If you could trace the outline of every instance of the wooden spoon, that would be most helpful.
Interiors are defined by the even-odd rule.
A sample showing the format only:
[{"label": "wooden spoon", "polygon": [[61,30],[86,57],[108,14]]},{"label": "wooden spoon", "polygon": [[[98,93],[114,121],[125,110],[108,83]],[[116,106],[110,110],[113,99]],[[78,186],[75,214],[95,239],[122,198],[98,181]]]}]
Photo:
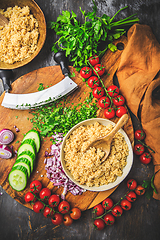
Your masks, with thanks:
[{"label": "wooden spoon", "polygon": [[124,126],[127,122],[129,118],[128,115],[129,114],[124,114],[118,121],[117,123],[109,134],[103,137],[97,139],[91,142],[84,152],[90,148],[90,147],[101,148],[102,148],[102,149],[105,153],[104,157],[101,160],[101,162],[104,162],[107,158],[110,152],[111,147],[111,143],[114,136],[120,128]]},{"label": "wooden spoon", "polygon": [[9,23],[7,22],[9,22],[7,18],[5,17],[0,13],[0,26],[6,26],[4,25]]}]

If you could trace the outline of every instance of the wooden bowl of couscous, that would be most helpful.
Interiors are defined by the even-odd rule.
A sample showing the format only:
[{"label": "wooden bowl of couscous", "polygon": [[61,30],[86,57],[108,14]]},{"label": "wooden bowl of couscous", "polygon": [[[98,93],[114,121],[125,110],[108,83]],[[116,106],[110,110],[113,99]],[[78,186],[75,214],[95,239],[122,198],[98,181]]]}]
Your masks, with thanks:
[{"label": "wooden bowl of couscous", "polygon": [[32,0],[9,0],[5,1],[0,1],[0,13],[4,15],[9,21],[8,25],[3,26],[5,27],[0,26],[0,69],[13,69],[18,68],[25,65],[34,59],[38,54],[42,48],[44,44],[46,37],[46,23],[44,15],[42,11],[36,3]]},{"label": "wooden bowl of couscous", "polygon": [[123,129],[120,129],[115,135],[112,142],[111,151],[105,162],[101,162],[104,152],[100,149],[91,148],[84,153],[84,151],[89,144],[96,138],[105,136],[111,131],[115,124],[115,123],[107,119],[101,118],[92,118],[94,119],[89,119],[77,124],[68,132],[64,138],[62,143],[60,157],[62,166],[64,171],[69,178],[73,182],[84,189],[91,191],[105,191],[111,189],[121,183],[126,177],[130,171],[133,163],[133,152],[131,143],[127,135]]}]

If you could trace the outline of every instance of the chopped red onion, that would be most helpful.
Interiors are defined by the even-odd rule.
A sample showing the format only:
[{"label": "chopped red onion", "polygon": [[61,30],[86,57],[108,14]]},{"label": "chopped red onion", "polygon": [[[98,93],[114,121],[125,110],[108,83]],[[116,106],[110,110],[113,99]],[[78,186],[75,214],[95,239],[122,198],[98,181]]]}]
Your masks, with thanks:
[{"label": "chopped red onion", "polygon": [[2,129],[0,132],[0,144],[5,144],[5,145],[9,144],[13,141],[14,137],[14,133],[10,130],[8,129]]},{"label": "chopped red onion", "polygon": [[64,199],[65,199],[65,195],[67,194],[67,191],[69,191],[74,195],[78,195],[82,194],[85,190],[81,188],[71,181],[66,175],[62,168],[60,160],[60,152],[61,144],[63,140],[63,133],[54,133],[56,134],[52,136],[54,141],[55,141],[55,144],[52,144],[50,148],[51,150],[49,154],[46,150],[45,154],[45,158],[46,157],[44,161],[45,165],[45,168],[47,172],[47,176],[54,185],[54,186],[63,187],[63,193],[61,194],[61,198]]}]

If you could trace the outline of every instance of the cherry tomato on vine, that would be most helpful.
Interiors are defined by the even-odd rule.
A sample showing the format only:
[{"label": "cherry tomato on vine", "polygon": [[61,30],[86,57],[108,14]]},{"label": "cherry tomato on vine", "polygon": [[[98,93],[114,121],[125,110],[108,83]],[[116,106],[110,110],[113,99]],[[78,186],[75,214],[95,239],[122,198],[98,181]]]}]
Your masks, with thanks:
[{"label": "cherry tomato on vine", "polygon": [[35,202],[36,201],[36,197],[31,193],[33,192],[27,192],[25,195],[25,202],[27,203],[31,202]]},{"label": "cherry tomato on vine", "polygon": [[40,181],[36,180],[32,181],[30,184],[30,188],[31,192],[36,193],[40,192],[40,191],[42,188],[42,183]]},{"label": "cherry tomato on vine", "polygon": [[103,97],[104,93],[104,89],[101,87],[96,87],[92,90],[94,91],[92,92],[94,97],[98,99],[102,97]]},{"label": "cherry tomato on vine", "polygon": [[130,210],[132,205],[131,206],[131,202],[126,199],[123,199],[121,202],[121,207],[125,210],[127,211]]},{"label": "cherry tomato on vine", "polygon": [[135,145],[133,150],[136,155],[140,155],[144,153],[145,149],[143,145],[139,143]]},{"label": "cherry tomato on vine", "polygon": [[53,216],[55,212],[54,209],[49,208],[51,207],[46,206],[43,211],[43,213],[44,217],[48,218]]},{"label": "cherry tomato on vine", "polygon": [[63,218],[63,223],[65,226],[69,226],[73,223],[73,219],[71,218],[69,214],[65,214]]},{"label": "cherry tomato on vine", "polygon": [[100,98],[98,102],[98,103],[101,108],[105,108],[109,107],[111,102],[110,101],[109,97],[104,96]]},{"label": "cherry tomato on vine", "polygon": [[139,140],[143,140],[145,137],[146,136],[144,131],[142,129],[138,129],[137,131],[136,129],[134,136],[135,134],[135,139]]},{"label": "cherry tomato on vine", "polygon": [[60,225],[63,221],[63,215],[60,213],[55,213],[53,217],[52,216],[51,220],[54,225]]},{"label": "cherry tomato on vine", "polygon": [[127,181],[127,185],[128,189],[132,190],[136,189],[137,185],[137,184],[136,180],[132,179],[130,179]]},{"label": "cherry tomato on vine", "polygon": [[127,113],[127,111],[125,107],[123,106],[119,106],[116,111],[116,116],[120,118],[121,116]]},{"label": "cherry tomato on vine", "polygon": [[125,101],[125,98],[121,95],[117,95],[116,97],[112,99],[113,102],[115,106],[120,106],[124,105]]},{"label": "cherry tomato on vine", "polygon": [[130,192],[126,195],[126,199],[131,202],[134,202],[135,201],[137,197],[135,193],[135,192],[132,191]]},{"label": "cherry tomato on vine", "polygon": [[94,88],[98,86],[100,86],[100,81],[97,76],[91,76],[88,80],[88,85],[90,88]]},{"label": "cherry tomato on vine", "polygon": [[115,220],[114,216],[110,213],[109,213],[104,216],[104,220],[106,224],[107,225],[113,225],[115,221]]},{"label": "cherry tomato on vine", "polygon": [[107,199],[103,200],[102,205],[104,209],[108,210],[112,208],[113,206],[113,200],[110,198],[105,198]]},{"label": "cherry tomato on vine", "polygon": [[40,213],[43,209],[44,208],[44,204],[40,201],[36,201],[33,206],[33,211],[37,213]]},{"label": "cherry tomato on vine", "polygon": [[95,226],[97,230],[103,230],[105,226],[105,224],[103,220],[101,219],[95,219],[94,222],[94,226]]},{"label": "cherry tomato on vine", "polygon": [[63,214],[68,213],[70,209],[70,204],[66,201],[65,200],[61,202],[60,203],[58,206],[58,211]]},{"label": "cherry tomato on vine", "polygon": [[81,210],[80,209],[75,207],[76,208],[72,208],[71,210],[70,217],[75,220],[79,219],[81,216]]},{"label": "cherry tomato on vine", "polygon": [[149,164],[151,162],[152,158],[151,154],[146,152],[144,152],[140,157],[140,161],[144,164]]},{"label": "cherry tomato on vine", "polygon": [[[99,64],[97,64],[94,66],[94,70],[93,71],[95,75],[97,75],[97,72],[99,76],[102,76],[104,73],[105,72],[105,68],[104,65],[101,63],[101,64],[99,63]],[[94,71],[95,70],[95,71]]]},{"label": "cherry tomato on vine", "polygon": [[51,195],[51,190],[47,188],[42,188],[39,194],[40,199],[44,200],[48,200]]},{"label": "cherry tomato on vine", "polygon": [[86,79],[90,77],[92,74],[92,69],[91,68],[86,66],[87,67],[83,67],[80,71],[80,73],[81,77]]},{"label": "cherry tomato on vine", "polygon": [[93,66],[94,66],[99,63],[99,57],[96,55],[94,55],[89,58],[89,63]]},{"label": "cherry tomato on vine", "polygon": [[107,119],[111,119],[111,118],[115,117],[115,112],[114,108],[110,107],[106,108],[104,111],[104,115]]},{"label": "cherry tomato on vine", "polygon": [[136,194],[139,195],[143,195],[145,192],[145,188],[140,185],[138,185],[135,190]]},{"label": "cherry tomato on vine", "polygon": [[97,205],[93,208],[93,212],[97,215],[95,216],[100,216],[104,213],[104,209],[102,205],[103,204],[99,204]]},{"label": "cherry tomato on vine", "polygon": [[112,85],[107,88],[108,94],[112,97],[117,97],[115,96],[119,95],[119,89],[116,85]]},{"label": "cherry tomato on vine", "polygon": [[56,194],[52,195],[51,195],[48,200],[48,204],[53,207],[57,207],[60,201],[60,199],[59,195],[54,195]]},{"label": "cherry tomato on vine", "polygon": [[123,213],[123,208],[122,210],[121,206],[117,205],[114,207],[113,206],[112,213],[115,217],[120,217]]}]

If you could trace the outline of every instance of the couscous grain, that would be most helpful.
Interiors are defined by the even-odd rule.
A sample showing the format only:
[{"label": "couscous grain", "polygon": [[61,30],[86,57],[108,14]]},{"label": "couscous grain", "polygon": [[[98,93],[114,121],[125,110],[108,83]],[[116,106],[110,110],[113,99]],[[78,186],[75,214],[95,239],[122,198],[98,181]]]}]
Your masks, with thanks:
[{"label": "couscous grain", "polygon": [[97,186],[95,187],[114,182],[117,178],[123,174],[123,168],[125,167],[127,158],[129,151],[128,146],[123,135],[119,132],[116,133],[113,139],[111,147],[111,151],[106,161],[100,162],[104,155],[103,149],[97,148],[97,149],[93,147],[85,152],[84,151],[86,148],[95,138],[104,136],[108,134],[112,129],[113,127],[110,123],[107,127],[97,122],[96,123],[79,127],[75,130],[74,130],[70,136],[66,141],[64,149],[64,160],[67,168],[71,173],[74,179],[80,183],[86,185],[90,187]]}]

